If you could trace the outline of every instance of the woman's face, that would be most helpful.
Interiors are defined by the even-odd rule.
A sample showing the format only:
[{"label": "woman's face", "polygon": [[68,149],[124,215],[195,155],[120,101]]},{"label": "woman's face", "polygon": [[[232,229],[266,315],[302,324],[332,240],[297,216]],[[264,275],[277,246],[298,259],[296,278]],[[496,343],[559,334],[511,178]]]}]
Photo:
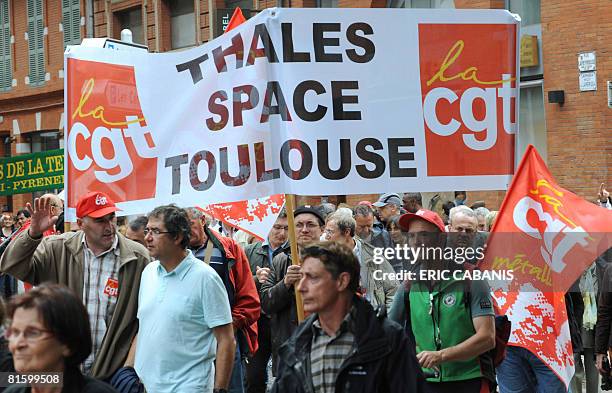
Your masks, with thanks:
[{"label": "woman's face", "polygon": [[12,227],[13,223],[13,220],[11,216],[5,215],[4,215],[2,219],[2,224],[4,227],[8,227],[8,228]]},{"label": "woman's face", "polygon": [[9,342],[9,349],[13,356],[15,368],[18,372],[61,372],[64,368],[64,358],[70,355],[70,351],[67,346],[58,341],[44,326],[37,309],[33,308],[18,308],[14,314],[12,322],[7,335]]},{"label": "woman's face", "polygon": [[392,239],[395,244],[403,244],[405,243],[405,239],[404,235],[399,227],[392,223],[391,223],[389,227],[390,231],[389,231],[391,239]]}]

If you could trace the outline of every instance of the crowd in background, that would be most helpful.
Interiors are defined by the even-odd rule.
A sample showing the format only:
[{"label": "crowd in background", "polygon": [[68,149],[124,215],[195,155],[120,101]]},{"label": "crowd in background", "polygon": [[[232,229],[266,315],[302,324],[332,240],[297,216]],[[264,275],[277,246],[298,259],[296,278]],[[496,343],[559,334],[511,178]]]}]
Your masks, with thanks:
[{"label": "crowd in background", "polygon": [[[440,259],[408,261],[396,256],[375,262],[375,249],[422,245],[459,247],[484,246],[498,214],[480,201],[469,204],[466,191],[456,191],[454,201],[433,201],[425,210],[420,193],[384,193],[375,202],[363,201],[354,206],[326,203],[316,206],[299,206],[293,213],[299,255],[295,264],[288,239],[288,213],[281,211],[267,238],[262,239],[218,221],[198,209],[166,205],[140,217],[116,217],[118,209],[108,196],[96,191],[80,197],[77,207],[77,223],[64,233],[62,200],[56,195],[47,194],[13,215],[2,215],[0,272],[0,327],[5,333],[0,342],[0,372],[55,372],[63,375],[63,392],[251,392],[436,392],[515,392],[516,386],[528,386],[522,391],[555,392],[568,391],[554,373],[525,348],[509,347],[501,364],[495,362],[497,320],[487,283],[400,282],[391,274],[377,279],[376,271],[391,273],[413,271],[423,266],[446,267]],[[595,393],[609,344],[612,303],[608,290],[612,277],[610,249],[585,272],[566,297],[577,371],[569,391],[582,392],[582,379],[586,379],[587,393]],[[296,291],[301,295],[307,318],[300,324],[295,299]],[[611,209],[609,194],[602,185],[596,203]],[[27,388],[11,387],[6,391],[17,392]]]}]

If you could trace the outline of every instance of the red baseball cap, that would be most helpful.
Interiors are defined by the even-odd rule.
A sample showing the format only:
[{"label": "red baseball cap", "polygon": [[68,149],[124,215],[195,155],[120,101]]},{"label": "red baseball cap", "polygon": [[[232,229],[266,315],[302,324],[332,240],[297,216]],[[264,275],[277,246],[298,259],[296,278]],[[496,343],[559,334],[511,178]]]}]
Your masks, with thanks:
[{"label": "red baseball cap", "polygon": [[92,218],[98,218],[119,210],[116,206],[114,202],[109,196],[102,192],[89,192],[80,198],[77,203],[76,210],[76,214],[78,218],[82,218],[88,216]]},{"label": "red baseball cap", "polygon": [[431,223],[435,225],[441,232],[445,232],[445,226],[440,216],[436,213],[430,210],[421,209],[414,213],[407,213],[402,215],[399,220],[399,225],[404,231],[408,230],[410,222],[416,219],[420,219]]}]

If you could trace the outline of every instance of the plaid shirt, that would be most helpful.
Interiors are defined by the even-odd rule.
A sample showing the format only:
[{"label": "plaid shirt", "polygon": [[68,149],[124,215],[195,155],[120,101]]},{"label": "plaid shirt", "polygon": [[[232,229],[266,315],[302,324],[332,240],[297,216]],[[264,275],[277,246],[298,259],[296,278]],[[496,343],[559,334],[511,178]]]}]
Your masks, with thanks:
[{"label": "plaid shirt", "polygon": [[354,335],[348,330],[351,312],[349,312],[344,319],[339,329],[334,336],[328,336],[322,328],[318,319],[313,322],[313,337],[310,355],[311,365],[311,372],[314,391],[318,393],[334,393],[336,380],[340,369],[343,363],[355,350],[354,343]]},{"label": "plaid shirt", "polygon": [[118,296],[118,276],[117,272],[119,267],[120,255],[118,244],[118,237],[116,236],[112,247],[96,257],[87,245],[85,237],[83,238],[84,260],[84,277],[83,300],[88,312],[91,327],[93,348],[92,352],[83,364],[83,372],[87,374],[90,370],[96,356],[100,348],[115,309]]}]

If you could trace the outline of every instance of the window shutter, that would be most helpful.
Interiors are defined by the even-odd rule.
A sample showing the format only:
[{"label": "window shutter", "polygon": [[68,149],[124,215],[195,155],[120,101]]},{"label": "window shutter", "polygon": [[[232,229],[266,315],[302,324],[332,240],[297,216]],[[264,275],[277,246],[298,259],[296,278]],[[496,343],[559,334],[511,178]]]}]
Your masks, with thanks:
[{"label": "window shutter", "polygon": [[62,0],[62,18],[63,32],[63,36],[64,50],[68,44],[69,46],[72,36],[72,23],[70,18],[71,14],[70,0]]},{"label": "window shutter", "polygon": [[72,24],[72,35],[71,44],[77,45],[81,43],[80,20],[81,22],[80,4],[80,0],[72,0],[72,14],[71,18]]},{"label": "window shutter", "polygon": [[44,84],[45,69],[44,58],[44,28],[43,19],[42,0],[27,0],[28,16],[28,36],[29,58],[29,73],[30,85],[35,85],[33,86]]},{"label": "window shutter", "polygon": [[80,22],[81,17],[80,12],[80,0],[62,0],[62,15],[63,19],[64,41],[64,50],[67,45],[77,45],[81,43]]},{"label": "window shutter", "polygon": [[10,90],[12,86],[12,67],[11,56],[10,33],[9,4],[9,0],[0,0],[0,91]]}]

